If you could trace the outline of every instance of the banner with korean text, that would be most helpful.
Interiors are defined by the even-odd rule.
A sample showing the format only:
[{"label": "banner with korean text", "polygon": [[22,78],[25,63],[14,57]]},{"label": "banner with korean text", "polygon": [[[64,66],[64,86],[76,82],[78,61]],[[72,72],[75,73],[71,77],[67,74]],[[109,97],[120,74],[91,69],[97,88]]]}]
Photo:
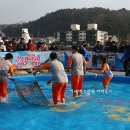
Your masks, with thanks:
[{"label": "banner with korean text", "polygon": [[[49,59],[49,56],[51,52],[50,51],[44,52],[33,52],[25,51],[21,52],[21,51],[19,52],[11,52],[13,55],[13,63],[15,67],[15,69],[27,69],[35,67],[40,65]],[[6,53],[9,53],[7,52],[0,52],[0,60],[3,60]]]},{"label": "banner with korean text", "polygon": [[[39,66],[40,65],[47,61],[49,58],[49,56],[52,51],[37,52],[25,51],[21,52],[21,51],[19,52],[10,52],[12,53],[14,58],[13,59],[13,63],[16,69],[27,69]],[[91,51],[89,51],[89,60],[87,66],[89,68],[97,69],[101,68],[102,65],[101,60],[101,56],[106,56],[109,64],[112,69],[117,70],[123,70],[123,65],[121,61],[121,59],[123,55],[122,53],[99,53]],[[69,57],[72,53],[69,51],[56,51],[57,54],[59,59],[63,64],[66,68],[68,65],[68,59]],[[9,53],[7,52],[0,52],[0,60],[3,60],[6,53]]]}]

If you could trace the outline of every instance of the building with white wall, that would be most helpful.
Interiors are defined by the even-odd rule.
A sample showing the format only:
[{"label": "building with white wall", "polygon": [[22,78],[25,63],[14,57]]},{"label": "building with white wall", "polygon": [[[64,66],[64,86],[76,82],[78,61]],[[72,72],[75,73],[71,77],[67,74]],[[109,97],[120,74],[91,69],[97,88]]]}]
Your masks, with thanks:
[{"label": "building with white wall", "polygon": [[76,31],[76,30],[80,30],[80,25],[78,24],[71,24],[71,30]]},{"label": "building with white wall", "polygon": [[99,41],[103,44],[107,41],[108,37],[108,32],[104,31],[97,31],[97,41]]},{"label": "building with white wall", "polygon": [[87,30],[97,30],[97,24],[93,23],[95,24],[87,24]]},{"label": "building with white wall", "polygon": [[67,42],[71,42],[72,40],[72,31],[67,31],[66,34],[66,40]]},{"label": "building with white wall", "polygon": [[81,30],[76,29],[76,25],[78,24],[74,24],[73,26],[73,30],[69,31],[59,32],[57,32],[57,40],[58,42],[67,43],[67,42],[70,43],[70,42],[72,43],[76,43],[84,41],[86,41],[90,43],[90,45],[95,45],[97,41],[100,41],[103,45],[107,40],[108,34],[109,33],[105,31],[101,31],[97,30],[97,24],[88,24],[88,30],[83,31]]},{"label": "building with white wall", "polygon": [[86,41],[86,31],[79,31],[79,41]]}]

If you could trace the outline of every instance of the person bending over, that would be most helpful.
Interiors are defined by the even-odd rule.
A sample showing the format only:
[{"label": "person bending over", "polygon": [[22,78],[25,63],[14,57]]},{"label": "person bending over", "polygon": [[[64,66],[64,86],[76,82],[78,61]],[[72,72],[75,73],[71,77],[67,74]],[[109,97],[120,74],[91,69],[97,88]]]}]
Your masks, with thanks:
[{"label": "person bending over", "polygon": [[[50,60],[52,61],[43,64],[40,68],[41,69],[50,69],[50,70],[52,74],[52,79],[48,80],[47,82],[48,86],[51,82],[52,81],[53,81],[52,85],[52,89],[53,99],[54,104],[64,104],[65,102],[65,93],[68,83],[68,78],[64,69],[63,65],[59,60],[58,62],[58,57],[56,53],[54,53],[54,52],[50,54]],[[35,73],[36,75],[37,70]]]}]

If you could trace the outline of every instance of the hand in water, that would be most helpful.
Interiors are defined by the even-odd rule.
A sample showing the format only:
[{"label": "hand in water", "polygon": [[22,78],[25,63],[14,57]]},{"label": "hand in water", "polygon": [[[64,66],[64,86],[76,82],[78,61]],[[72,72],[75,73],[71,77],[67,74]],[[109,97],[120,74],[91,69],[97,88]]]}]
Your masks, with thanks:
[{"label": "hand in water", "polygon": [[14,80],[14,78],[8,77],[9,80]]},{"label": "hand in water", "polygon": [[51,82],[51,80],[48,80],[47,83],[48,86]]},{"label": "hand in water", "polygon": [[67,73],[70,74],[71,72],[71,70],[69,69],[67,69]]},{"label": "hand in water", "polygon": [[99,75],[96,73],[95,76],[96,77]]},{"label": "hand in water", "polygon": [[35,72],[34,70],[33,75],[36,76],[36,71]]}]

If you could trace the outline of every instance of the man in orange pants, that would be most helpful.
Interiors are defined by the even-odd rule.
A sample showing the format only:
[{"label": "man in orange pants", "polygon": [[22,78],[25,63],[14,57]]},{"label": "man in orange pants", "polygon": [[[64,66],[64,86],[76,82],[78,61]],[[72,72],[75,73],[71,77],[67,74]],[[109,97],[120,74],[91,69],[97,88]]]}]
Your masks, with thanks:
[{"label": "man in orange pants", "polygon": [[79,53],[78,52],[78,46],[75,45],[71,47],[72,49],[72,54],[69,58],[68,63],[68,67],[69,71],[71,68],[71,75],[72,75],[71,79],[71,83],[73,91],[73,95],[74,97],[78,97],[82,95],[83,82],[83,78],[84,72],[86,69],[86,65],[87,63],[84,57]]},{"label": "man in orange pants", "polygon": [[[48,80],[47,84],[48,84],[52,83],[50,82],[53,81],[52,87],[53,99],[54,104],[64,104],[65,102],[65,94],[66,88],[68,84],[68,78],[65,72],[63,65],[60,61],[56,60],[58,59],[57,54],[53,52],[53,53],[50,54],[50,57],[51,61],[43,64],[40,68],[41,69],[50,69],[50,70],[52,74],[52,79]],[[36,70],[35,74],[37,72]]]},{"label": "man in orange pants", "polygon": [[[13,64],[11,63],[13,58],[13,55],[11,53],[7,53],[5,56],[5,60],[4,61],[0,61],[0,102],[2,102],[7,103],[8,101],[8,89],[7,91],[8,84],[8,72],[10,72],[10,73],[13,77]],[[9,78],[9,79],[13,79],[14,78]]]}]

